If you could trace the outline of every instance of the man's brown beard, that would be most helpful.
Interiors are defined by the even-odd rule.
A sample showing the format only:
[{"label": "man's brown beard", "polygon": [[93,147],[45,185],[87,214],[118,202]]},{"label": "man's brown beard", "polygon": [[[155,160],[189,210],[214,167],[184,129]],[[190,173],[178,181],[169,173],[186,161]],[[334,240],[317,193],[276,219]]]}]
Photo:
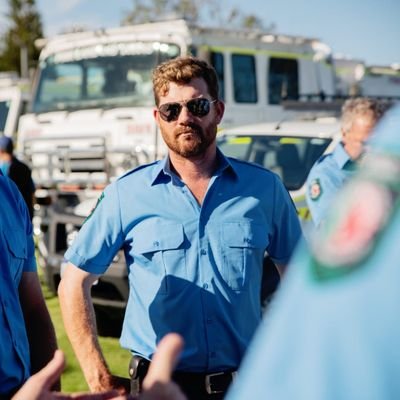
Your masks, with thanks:
[{"label": "man's brown beard", "polygon": [[[214,142],[215,138],[215,133],[212,135],[205,133],[203,129],[199,126],[195,124],[191,124],[184,127],[180,127],[174,131],[174,141],[166,140],[164,133],[163,136],[168,148],[177,154],[185,158],[190,158],[199,156],[205,153],[209,146]],[[178,137],[185,134],[191,134],[190,142],[191,146],[183,146],[179,140],[178,141]],[[206,127],[209,129],[213,129],[216,131],[215,127]],[[186,144],[188,144],[189,140],[185,140]]]}]

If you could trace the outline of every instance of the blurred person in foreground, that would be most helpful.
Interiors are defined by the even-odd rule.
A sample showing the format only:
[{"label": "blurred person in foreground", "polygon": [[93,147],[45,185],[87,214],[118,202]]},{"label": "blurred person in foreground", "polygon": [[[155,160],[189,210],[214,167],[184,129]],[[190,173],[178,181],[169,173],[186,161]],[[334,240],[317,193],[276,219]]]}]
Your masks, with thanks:
[{"label": "blurred person in foreground", "polygon": [[132,394],[139,391],[158,341],[168,332],[177,332],[183,336],[186,345],[173,377],[190,399],[223,399],[262,316],[260,294],[265,251],[280,269],[284,270],[293,253],[301,234],[300,224],[291,198],[277,175],[259,166],[224,156],[216,145],[217,126],[224,116],[224,103],[218,98],[218,80],[215,70],[204,61],[191,57],[182,57],[165,62],[156,68],[153,75],[155,103],[154,116],[168,149],[168,157],[129,172],[107,187],[91,216],[87,219],[65,257],[69,261],[59,287],[59,296],[65,327],[91,391],[114,389],[127,390],[126,382],[110,373],[98,342],[90,292],[92,284],[105,272],[119,250],[123,248],[129,274],[130,291],[120,344],[133,353],[130,369]]},{"label": "blurred person in foreground", "polygon": [[307,180],[306,200],[315,226],[318,227],[325,218],[331,206],[333,207],[336,203],[332,203],[332,200],[343,185],[354,173],[358,163],[365,151],[366,146],[366,142],[375,125],[383,115],[386,106],[380,101],[367,98],[354,98],[346,101],[342,107],[341,126],[342,140],[338,143],[333,152],[322,156],[318,159],[310,171]]},{"label": "blurred person in foreground", "polygon": [[23,197],[27,206],[31,220],[32,220],[33,216],[35,186],[32,177],[31,169],[14,155],[14,145],[12,139],[3,135],[0,139],[0,168],[3,174],[13,180],[17,186]]},{"label": "blurred person in foreground", "polygon": [[52,357],[57,346],[54,329],[44,300],[36,267],[34,244],[32,234],[32,226],[26,205],[19,191],[13,181],[7,177],[0,171],[0,325],[0,399],[9,398],[31,375],[45,366]]},{"label": "blurred person in foreground", "polygon": [[335,200],[335,207],[331,209],[326,220],[312,241],[310,252],[304,243],[294,257],[279,291],[244,360],[237,379],[227,396],[228,400],[301,399],[307,400],[400,399],[400,289],[400,105],[388,112],[378,126],[371,139],[371,150],[354,178],[347,183]]}]

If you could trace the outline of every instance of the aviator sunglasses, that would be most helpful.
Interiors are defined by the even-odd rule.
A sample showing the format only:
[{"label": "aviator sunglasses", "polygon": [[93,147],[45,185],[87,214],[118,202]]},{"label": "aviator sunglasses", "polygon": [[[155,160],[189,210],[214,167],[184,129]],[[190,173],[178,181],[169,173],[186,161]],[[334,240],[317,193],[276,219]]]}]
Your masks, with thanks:
[{"label": "aviator sunglasses", "polygon": [[206,98],[196,98],[194,99],[188,100],[180,102],[176,102],[166,103],[158,107],[160,114],[161,118],[165,121],[169,122],[177,120],[184,105],[192,115],[196,117],[204,117],[209,113],[211,104],[218,100],[210,100]]}]

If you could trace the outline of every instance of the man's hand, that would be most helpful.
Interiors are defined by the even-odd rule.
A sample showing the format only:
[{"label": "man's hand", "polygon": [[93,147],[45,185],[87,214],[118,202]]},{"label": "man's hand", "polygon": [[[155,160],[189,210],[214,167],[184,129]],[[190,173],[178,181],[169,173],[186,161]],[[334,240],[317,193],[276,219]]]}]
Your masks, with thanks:
[{"label": "man's hand", "polygon": [[[182,393],[177,385],[171,381],[172,374],[180,353],[183,347],[183,340],[178,334],[167,334],[160,342],[146,377],[143,383],[143,391],[138,400],[186,400],[186,398]],[[15,395],[11,400],[68,400],[72,399],[79,400],[119,400],[130,399],[132,400],[130,396],[119,396],[117,391],[112,391],[104,393],[90,394],[64,394],[51,391],[51,387],[60,377],[65,365],[64,355],[61,350],[57,350],[54,355],[53,359],[40,371],[32,376]]]},{"label": "man's hand", "polygon": [[68,395],[51,391],[52,385],[59,380],[65,365],[64,356],[61,350],[57,350],[54,355],[53,359],[41,370],[32,376],[15,395],[11,400],[67,400],[71,399],[80,400],[95,400],[124,399],[124,397],[117,397],[118,395],[116,391],[99,394],[78,394]]}]

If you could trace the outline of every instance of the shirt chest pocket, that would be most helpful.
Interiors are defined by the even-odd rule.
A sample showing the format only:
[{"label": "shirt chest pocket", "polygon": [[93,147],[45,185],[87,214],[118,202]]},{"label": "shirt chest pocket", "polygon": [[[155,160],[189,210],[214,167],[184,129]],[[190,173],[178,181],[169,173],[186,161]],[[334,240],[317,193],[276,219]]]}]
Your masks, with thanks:
[{"label": "shirt chest pocket", "polygon": [[249,279],[249,274],[254,273],[260,272],[265,249],[268,243],[267,235],[264,226],[248,222],[229,222],[222,225],[222,241],[223,246],[222,251],[222,276],[227,283],[233,290],[242,291],[247,290]]},{"label": "shirt chest pocket", "polygon": [[147,285],[157,285],[158,289],[158,294],[165,294],[173,292],[175,287],[179,286],[178,281],[187,280],[187,275],[185,257],[185,238],[183,226],[177,223],[159,223],[155,224],[151,223],[136,230],[132,246],[134,261],[133,269],[131,272],[138,282],[143,282]]},{"label": "shirt chest pocket", "polygon": [[24,233],[20,230],[9,230],[4,236],[7,248],[11,277],[18,286],[22,274],[24,265],[27,258],[27,248]]}]

